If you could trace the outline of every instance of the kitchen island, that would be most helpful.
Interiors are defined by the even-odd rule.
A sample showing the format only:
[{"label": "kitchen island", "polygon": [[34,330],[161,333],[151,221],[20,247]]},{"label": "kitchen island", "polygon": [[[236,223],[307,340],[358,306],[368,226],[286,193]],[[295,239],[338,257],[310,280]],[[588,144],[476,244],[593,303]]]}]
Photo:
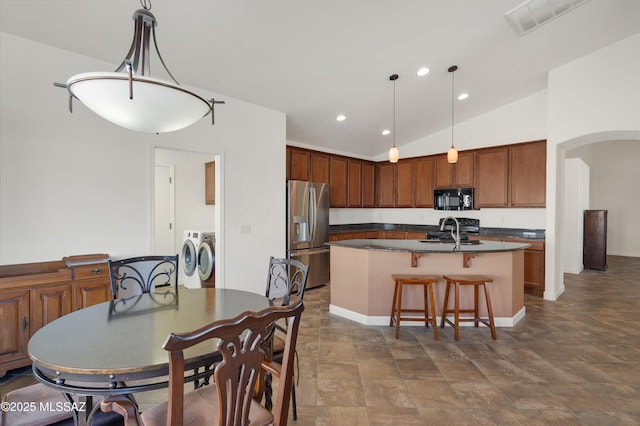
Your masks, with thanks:
[{"label": "kitchen island", "polygon": [[[488,284],[496,327],[511,327],[525,316],[524,297],[524,251],[530,244],[493,241],[466,242],[457,249],[454,243],[448,243],[413,240],[358,239],[330,242],[331,250],[331,295],[330,312],[366,325],[388,325],[393,297],[394,283],[391,274],[430,274],[439,278],[434,287],[437,316],[441,314],[444,295],[445,282],[441,275],[481,274],[493,278],[493,282]],[[422,308],[423,302],[421,288],[407,288],[403,298],[404,306],[410,308]],[[461,291],[461,306],[473,306],[472,292]],[[481,315],[486,315],[486,308],[481,301],[480,306]],[[420,324],[407,322],[407,326]]]}]

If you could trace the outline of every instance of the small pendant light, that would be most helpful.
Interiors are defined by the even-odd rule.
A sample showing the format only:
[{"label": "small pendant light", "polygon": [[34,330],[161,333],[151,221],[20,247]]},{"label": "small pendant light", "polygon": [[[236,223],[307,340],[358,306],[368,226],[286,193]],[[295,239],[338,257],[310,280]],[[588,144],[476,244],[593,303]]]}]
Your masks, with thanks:
[{"label": "small pendant light", "polygon": [[395,101],[396,97],[395,90],[395,81],[399,78],[398,74],[392,74],[389,78],[389,80],[393,81],[393,128],[392,132],[393,138],[393,142],[392,146],[389,151],[389,161],[392,163],[397,163],[399,158],[399,151],[395,143],[395,135],[396,129],[395,131],[396,112]]},{"label": "small pendant light", "polygon": [[448,68],[448,72],[450,72],[452,76],[452,93],[451,114],[452,118],[451,135],[451,146],[447,154],[447,159],[448,163],[456,163],[458,159],[458,152],[454,145],[454,114],[455,92],[455,83],[454,72],[459,68],[455,65]]}]

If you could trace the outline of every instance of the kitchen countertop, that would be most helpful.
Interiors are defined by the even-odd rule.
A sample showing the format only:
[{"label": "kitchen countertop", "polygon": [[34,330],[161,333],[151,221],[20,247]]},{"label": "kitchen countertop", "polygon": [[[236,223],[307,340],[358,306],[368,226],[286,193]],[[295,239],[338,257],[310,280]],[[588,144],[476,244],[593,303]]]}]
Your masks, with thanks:
[{"label": "kitchen countertop", "polygon": [[482,241],[478,244],[460,244],[460,250],[455,250],[455,244],[432,241],[424,242],[420,240],[371,239],[356,239],[352,240],[347,240],[331,242],[327,245],[367,250],[421,253],[450,253],[454,254],[461,253],[478,253],[501,252],[523,250],[531,246],[530,244],[493,241]]},{"label": "kitchen countertop", "polygon": [[[380,223],[360,223],[358,224],[330,225],[330,234],[336,234],[348,232],[379,231],[424,232],[435,232],[439,231],[439,225],[433,225],[398,224]],[[545,240],[545,229],[503,228],[487,228],[480,227],[478,235],[491,237],[516,238],[538,240]]]}]

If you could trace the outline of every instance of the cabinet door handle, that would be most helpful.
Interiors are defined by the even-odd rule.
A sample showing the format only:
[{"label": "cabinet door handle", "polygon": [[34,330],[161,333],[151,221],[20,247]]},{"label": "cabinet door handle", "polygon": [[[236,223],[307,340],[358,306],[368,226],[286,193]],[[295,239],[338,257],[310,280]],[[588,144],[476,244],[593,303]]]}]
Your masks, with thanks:
[{"label": "cabinet door handle", "polygon": [[26,333],[28,324],[27,317],[25,316],[22,321],[22,329],[24,333],[25,331]]},{"label": "cabinet door handle", "polygon": [[95,275],[100,274],[104,271],[103,270],[102,268],[97,268],[99,269],[91,269],[91,273]]}]

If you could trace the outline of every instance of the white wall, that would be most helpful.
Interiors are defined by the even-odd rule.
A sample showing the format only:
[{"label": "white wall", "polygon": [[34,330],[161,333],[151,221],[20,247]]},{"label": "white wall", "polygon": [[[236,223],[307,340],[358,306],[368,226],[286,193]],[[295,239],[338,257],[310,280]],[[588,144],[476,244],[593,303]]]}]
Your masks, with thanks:
[{"label": "white wall", "polygon": [[564,243],[564,272],[579,274],[583,269],[583,238],[584,210],[589,209],[589,189],[590,185],[589,174],[589,168],[585,162],[579,158],[569,158],[565,160],[565,178],[563,232]]},{"label": "white wall", "polygon": [[[152,252],[153,174],[153,153],[155,147],[210,153],[221,157],[223,172],[219,193],[223,207],[220,219],[226,224],[217,237],[222,253],[217,253],[219,286],[247,289],[261,294],[264,290],[264,271],[270,255],[283,256],[285,251],[284,205],[286,118],[284,114],[216,94],[199,91],[201,95],[224,99],[228,103],[216,107],[216,123],[213,127],[207,118],[182,131],[158,135],[141,134],[117,127],[99,118],[76,101],[73,115],[67,112],[67,95],[63,89],[53,87],[53,81],[65,81],[70,76],[83,71],[113,70],[116,66],[0,32],[0,94],[0,264],[7,264],[54,260],[70,255],[104,252],[116,257]],[[251,233],[240,233],[241,224],[250,227]]]},{"label": "white wall", "polygon": [[637,95],[640,91],[640,32],[632,36],[549,72],[547,175],[546,280],[545,299],[555,300],[564,291],[562,231],[564,211],[562,200],[564,189],[564,163],[566,150],[596,142],[611,140],[640,140],[640,100]]},{"label": "white wall", "polygon": [[588,157],[589,173],[587,177],[590,181],[588,209],[603,210],[608,210],[607,253],[613,255],[640,257],[640,227],[637,223],[637,213],[640,209],[640,173],[638,169],[640,158],[640,140],[633,141],[608,141],[591,144],[580,148],[567,151],[567,156],[584,155]]},{"label": "white wall", "polygon": [[174,165],[175,217],[175,242],[176,252],[180,253],[182,246],[184,230],[214,231],[216,226],[215,205],[205,205],[205,174],[204,163],[214,161],[214,156],[210,154],[179,150],[173,150],[158,148],[155,152],[155,165]]}]

